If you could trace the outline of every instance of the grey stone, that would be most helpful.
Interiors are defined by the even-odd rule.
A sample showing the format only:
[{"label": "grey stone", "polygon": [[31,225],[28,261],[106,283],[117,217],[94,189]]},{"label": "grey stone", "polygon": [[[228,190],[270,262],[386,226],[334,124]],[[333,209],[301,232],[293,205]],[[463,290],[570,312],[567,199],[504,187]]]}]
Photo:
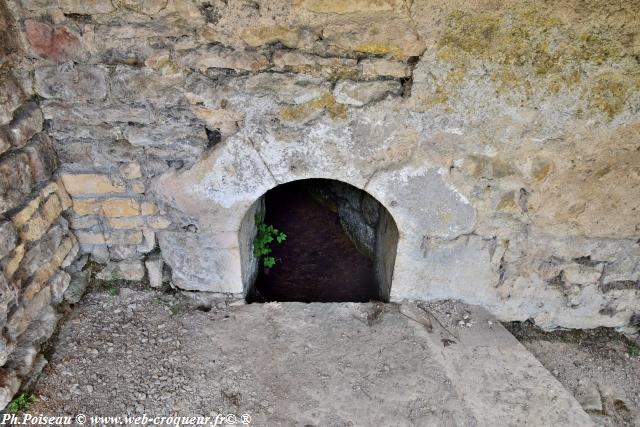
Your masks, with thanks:
[{"label": "grey stone", "polygon": [[41,182],[48,181],[59,166],[58,158],[53,143],[48,135],[44,133],[38,133],[23,150],[29,157],[29,163],[33,182]]},{"label": "grey stone", "polygon": [[96,274],[96,278],[100,280],[111,281],[116,280],[139,281],[143,279],[145,275],[145,269],[141,260],[127,260],[125,261],[113,262],[109,262],[101,271]]},{"label": "grey stone", "polygon": [[65,100],[76,99],[76,100],[99,99],[105,98],[107,93],[107,71],[105,67],[92,65],[78,65],[72,66],[65,64],[60,66],[42,67],[35,70],[35,89],[38,94],[44,98],[53,98]]},{"label": "grey stone", "polygon": [[157,255],[150,255],[145,261],[145,266],[147,271],[150,287],[157,288],[162,286],[163,278],[163,266],[164,264],[161,256]]},{"label": "grey stone", "polygon": [[[157,236],[164,260],[172,269],[172,280],[175,286],[188,290],[201,290],[206,291],[211,289],[211,283],[218,282],[229,274],[237,274],[238,281],[241,277],[239,258],[235,251],[225,239],[236,238],[228,235],[213,236],[199,233],[161,231]],[[220,292],[241,292],[242,290],[237,291],[233,284],[229,283],[216,290]],[[209,254],[206,258],[199,255],[203,253]]]},{"label": "grey stone", "polygon": [[14,111],[24,103],[26,102],[27,98],[22,90],[15,77],[9,72],[5,70],[0,70],[0,125],[4,125],[12,120]]},{"label": "grey stone", "polygon": [[43,115],[37,103],[31,102],[16,110],[14,119],[11,122],[6,129],[6,134],[11,144],[16,147],[22,146],[37,133],[42,130],[43,122]]},{"label": "grey stone", "polygon": [[0,259],[1,259],[10,254],[16,246],[17,242],[17,232],[12,222],[8,221],[0,221]]},{"label": "grey stone", "polygon": [[27,153],[11,153],[0,160],[0,214],[17,207],[24,202],[31,191],[32,184],[31,171],[29,165],[29,159]]},{"label": "grey stone", "polygon": [[400,83],[396,81],[384,81],[358,82],[346,80],[338,82],[334,89],[334,96],[337,103],[352,105],[358,107],[363,106],[372,102],[379,101],[390,95],[400,95],[402,88]]},{"label": "grey stone", "polygon": [[63,271],[58,271],[53,277],[49,279],[48,285],[51,287],[52,301],[55,304],[59,304],[64,299],[64,295],[69,285],[71,280],[71,276],[67,272]]},{"label": "grey stone", "polygon": [[79,271],[71,274],[70,281],[69,285],[64,293],[64,300],[71,304],[75,304],[79,302],[88,286],[89,282],[89,275],[90,275],[88,271]]}]

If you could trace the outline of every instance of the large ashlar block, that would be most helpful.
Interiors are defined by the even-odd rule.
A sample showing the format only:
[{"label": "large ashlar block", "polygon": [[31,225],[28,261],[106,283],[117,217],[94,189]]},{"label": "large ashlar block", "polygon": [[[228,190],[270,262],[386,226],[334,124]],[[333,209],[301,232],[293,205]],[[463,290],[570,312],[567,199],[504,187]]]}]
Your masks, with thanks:
[{"label": "large ashlar block", "polygon": [[92,174],[62,174],[61,179],[67,192],[72,196],[92,194],[115,193],[123,192],[125,188],[124,184],[114,182],[108,175]]}]

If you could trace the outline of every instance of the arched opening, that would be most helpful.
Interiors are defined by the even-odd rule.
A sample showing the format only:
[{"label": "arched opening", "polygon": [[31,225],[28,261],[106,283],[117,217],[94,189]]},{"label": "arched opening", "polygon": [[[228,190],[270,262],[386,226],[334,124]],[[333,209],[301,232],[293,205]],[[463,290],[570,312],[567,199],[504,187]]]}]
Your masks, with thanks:
[{"label": "arched opening", "polygon": [[[383,205],[366,192],[343,182],[326,179],[305,179],[280,185],[270,190],[254,203],[245,216],[240,232],[243,279],[247,302],[287,301],[318,302],[364,302],[372,300],[389,301],[398,237],[398,229],[391,215]],[[270,229],[266,233],[274,239],[265,245],[256,242],[264,242],[265,228],[270,226],[287,235],[285,240],[278,244],[277,234]],[[269,254],[261,256],[255,253],[255,246],[268,247]],[[260,233],[260,223],[264,225]]]}]

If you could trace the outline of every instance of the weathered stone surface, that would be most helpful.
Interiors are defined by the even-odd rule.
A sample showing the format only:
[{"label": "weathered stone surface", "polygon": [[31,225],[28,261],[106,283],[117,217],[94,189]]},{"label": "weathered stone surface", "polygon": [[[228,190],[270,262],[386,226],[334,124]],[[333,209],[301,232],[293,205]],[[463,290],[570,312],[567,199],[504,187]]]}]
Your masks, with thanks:
[{"label": "weathered stone surface", "polygon": [[163,267],[164,263],[161,257],[157,255],[153,256],[149,256],[145,261],[145,266],[147,270],[148,277],[150,286],[154,288],[162,287],[163,277]]},{"label": "weathered stone surface", "polygon": [[106,68],[100,66],[80,65],[71,66],[73,65],[63,64],[65,65],[38,68],[35,72],[35,90],[41,97],[67,100],[74,99],[78,100],[93,99],[103,99],[107,93],[107,72]]},{"label": "weathered stone surface", "polygon": [[334,97],[338,103],[356,106],[362,106],[383,99],[389,95],[396,95],[400,94],[402,87],[400,83],[395,81],[365,82],[343,81],[339,81],[334,88]]},{"label": "weathered stone surface", "polygon": [[134,260],[129,261],[113,262],[109,264],[96,274],[96,278],[100,280],[110,281],[115,280],[123,280],[138,281],[143,279],[145,275],[145,268],[142,261]]},{"label": "weathered stone surface", "polygon": [[125,190],[124,184],[115,182],[107,175],[91,174],[77,174],[65,173],[60,176],[67,192],[72,196],[108,193],[119,193]]},{"label": "weathered stone surface", "polygon": [[26,198],[30,192],[32,184],[31,171],[29,165],[28,156],[24,153],[19,153],[6,156],[0,160],[0,214],[12,209],[18,207]]},{"label": "weathered stone surface", "polygon": [[34,136],[29,144],[25,146],[23,151],[29,156],[29,164],[33,182],[38,183],[45,182],[51,179],[52,175],[57,169],[59,165],[57,154],[54,147],[53,142],[46,133],[41,132]]},{"label": "weathered stone surface", "polygon": [[0,125],[8,123],[12,120],[14,111],[24,103],[26,102],[26,97],[19,85],[15,77],[9,72],[5,70],[0,72]]},{"label": "weathered stone surface", "polygon": [[0,220],[0,260],[6,256],[11,253],[16,246],[17,242],[17,232],[14,225],[9,221],[4,221]]},{"label": "weathered stone surface", "polygon": [[49,281],[48,285],[51,287],[52,301],[55,305],[63,301],[64,294],[68,287],[70,283],[71,279],[70,275],[64,271],[58,271]]},{"label": "weathered stone surface", "polygon": [[205,71],[209,68],[220,68],[237,70],[242,71],[258,71],[266,68],[268,64],[267,58],[263,55],[252,52],[240,52],[226,49],[220,46],[216,46],[198,50],[184,54],[177,62],[182,66]]},{"label": "weathered stone surface", "polygon": [[78,37],[74,34],[65,26],[53,26],[46,23],[37,21],[29,18],[25,23],[26,36],[29,43],[34,52],[42,58],[58,62],[66,59],[73,58],[78,52],[80,44]]},{"label": "weathered stone surface", "polygon": [[[188,290],[205,290],[212,289],[211,284],[219,283],[220,287],[216,286],[217,292],[230,292],[237,293],[243,291],[240,274],[240,262],[239,255],[233,245],[235,238],[231,233],[216,235],[207,235],[184,232],[171,232],[167,231],[158,233],[159,244],[165,261],[172,269],[172,280],[175,286]],[[199,253],[209,253],[207,259],[195,255]],[[234,278],[234,281],[227,281],[223,278]]]},{"label": "weathered stone surface", "polygon": [[134,199],[112,198],[104,200],[101,204],[101,213],[107,217],[122,217],[135,216],[140,214],[139,203]]},{"label": "weathered stone surface", "polygon": [[37,133],[42,130],[43,120],[43,115],[38,105],[34,102],[31,102],[15,111],[15,115],[13,121],[8,126],[5,131],[9,141],[13,146],[18,147],[22,146]]},{"label": "weathered stone surface", "polygon": [[100,0],[58,0],[58,5],[64,13],[87,15],[100,14],[109,13],[115,9],[110,1]]}]

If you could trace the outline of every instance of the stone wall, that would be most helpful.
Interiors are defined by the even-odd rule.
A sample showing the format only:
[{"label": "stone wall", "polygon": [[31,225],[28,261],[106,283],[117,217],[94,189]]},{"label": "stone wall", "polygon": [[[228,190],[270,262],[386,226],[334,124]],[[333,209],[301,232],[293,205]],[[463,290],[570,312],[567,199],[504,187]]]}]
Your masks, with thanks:
[{"label": "stone wall", "polygon": [[62,213],[71,207],[72,203],[61,182],[53,176],[58,164],[53,141],[43,129],[43,115],[36,99],[18,75],[14,75],[17,45],[2,44],[10,34],[11,23],[4,4],[0,1],[0,40],[2,60],[0,65],[0,323],[2,330],[0,337],[0,408],[4,408],[18,390],[22,382],[43,368],[43,359],[38,355],[41,345],[52,335],[59,316],[54,306],[62,301],[71,276],[63,269],[70,266],[78,252],[79,246]]},{"label": "stone wall", "polygon": [[143,263],[151,252],[156,274],[163,261],[171,267],[174,284],[185,289],[243,293],[238,235],[244,214],[263,193],[279,183],[308,178],[335,178],[367,191],[385,206],[398,224],[399,236],[391,299],[458,298],[485,306],[504,320],[532,318],[543,327],[629,327],[640,311],[640,196],[640,85],[639,0],[490,1],[374,0],[117,0],[13,0],[8,3],[25,53],[19,69],[33,88],[62,165],[61,178],[74,202],[68,217],[84,252],[131,278],[144,276]]}]

